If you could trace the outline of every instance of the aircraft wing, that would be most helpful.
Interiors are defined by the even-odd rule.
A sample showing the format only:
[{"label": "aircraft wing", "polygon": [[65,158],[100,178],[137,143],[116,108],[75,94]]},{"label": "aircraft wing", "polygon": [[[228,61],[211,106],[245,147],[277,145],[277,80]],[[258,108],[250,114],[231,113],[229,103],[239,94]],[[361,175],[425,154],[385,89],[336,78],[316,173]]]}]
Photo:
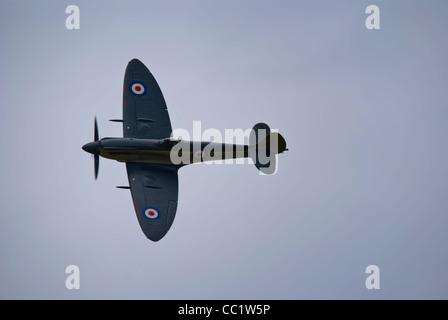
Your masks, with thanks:
[{"label": "aircraft wing", "polygon": [[125,72],[123,94],[123,136],[131,138],[152,139],[161,139],[171,137],[172,129],[166,104],[161,91],[154,77],[142,62],[137,59],[134,59],[129,62]]},{"label": "aircraft wing", "polygon": [[173,222],[176,213],[178,196],[178,167],[173,165],[127,162],[126,165],[131,192],[135,209],[140,226],[146,237],[153,241],[157,241],[164,237],[170,228]]}]

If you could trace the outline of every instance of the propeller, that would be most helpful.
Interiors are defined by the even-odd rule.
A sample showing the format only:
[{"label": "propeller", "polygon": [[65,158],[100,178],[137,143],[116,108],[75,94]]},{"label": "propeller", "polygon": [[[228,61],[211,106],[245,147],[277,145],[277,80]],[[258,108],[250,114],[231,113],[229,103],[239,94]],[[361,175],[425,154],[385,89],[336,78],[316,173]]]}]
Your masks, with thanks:
[{"label": "propeller", "polygon": [[[97,180],[99,169],[99,154],[95,154],[94,157],[94,164],[95,180]],[[95,115],[94,124],[94,140],[95,142],[99,141],[99,135],[98,130],[97,119]]]}]

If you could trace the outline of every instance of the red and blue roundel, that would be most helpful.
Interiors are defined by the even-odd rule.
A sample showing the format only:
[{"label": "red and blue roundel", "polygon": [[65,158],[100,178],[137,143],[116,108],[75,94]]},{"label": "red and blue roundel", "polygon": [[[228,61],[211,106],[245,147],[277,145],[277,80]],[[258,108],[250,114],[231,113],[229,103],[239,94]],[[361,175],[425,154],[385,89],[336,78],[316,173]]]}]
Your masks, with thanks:
[{"label": "red and blue roundel", "polygon": [[158,210],[152,207],[148,207],[143,210],[144,215],[147,219],[154,220],[158,219],[160,216]]},{"label": "red and blue roundel", "polygon": [[145,85],[141,82],[137,81],[135,81],[131,83],[129,89],[131,93],[137,96],[142,96],[146,94],[146,89]]}]

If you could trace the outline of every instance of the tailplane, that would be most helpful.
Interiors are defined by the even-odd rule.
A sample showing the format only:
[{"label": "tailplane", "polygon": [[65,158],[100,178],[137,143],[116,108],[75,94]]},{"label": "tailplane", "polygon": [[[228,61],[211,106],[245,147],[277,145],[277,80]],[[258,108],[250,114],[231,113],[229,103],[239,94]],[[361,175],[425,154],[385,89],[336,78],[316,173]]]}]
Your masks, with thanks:
[{"label": "tailplane", "polygon": [[263,123],[257,123],[252,129],[249,138],[249,154],[258,170],[264,174],[275,174],[277,167],[277,162],[276,155],[288,150],[286,147],[286,142],[282,135],[276,132],[272,132],[267,124]]}]

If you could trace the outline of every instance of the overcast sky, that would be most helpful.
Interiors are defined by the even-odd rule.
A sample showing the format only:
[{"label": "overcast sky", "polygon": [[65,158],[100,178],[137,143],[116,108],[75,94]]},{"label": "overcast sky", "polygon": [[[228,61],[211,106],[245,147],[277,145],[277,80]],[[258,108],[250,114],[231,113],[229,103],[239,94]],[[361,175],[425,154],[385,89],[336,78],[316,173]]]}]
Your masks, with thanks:
[{"label": "overcast sky", "polygon": [[[0,1],[0,298],[5,299],[312,299],[369,299],[448,298],[448,216],[448,171],[447,36],[447,0],[419,1],[331,1],[217,1]],[[179,170],[179,203],[175,222],[165,238],[156,243],[147,240],[139,228],[129,191],[114,188],[128,183],[124,164],[101,158],[98,182],[94,180],[93,159],[80,147],[93,139],[93,118],[97,114],[101,137],[122,135],[122,125],[107,120],[121,118],[123,75],[130,59],[139,58],[154,74],[165,96],[173,127],[191,130],[194,120],[202,120],[202,129],[251,128],[256,122],[265,122],[285,136],[290,151],[279,156],[278,172],[273,176],[260,176],[253,165],[192,165]],[[380,30],[365,29],[365,8],[372,3],[380,6]],[[366,266],[375,264],[380,268],[381,290],[366,290]],[[81,268],[80,290],[67,290],[65,268],[73,264]],[[80,30],[66,30],[66,6],[76,3],[80,10]]]}]

